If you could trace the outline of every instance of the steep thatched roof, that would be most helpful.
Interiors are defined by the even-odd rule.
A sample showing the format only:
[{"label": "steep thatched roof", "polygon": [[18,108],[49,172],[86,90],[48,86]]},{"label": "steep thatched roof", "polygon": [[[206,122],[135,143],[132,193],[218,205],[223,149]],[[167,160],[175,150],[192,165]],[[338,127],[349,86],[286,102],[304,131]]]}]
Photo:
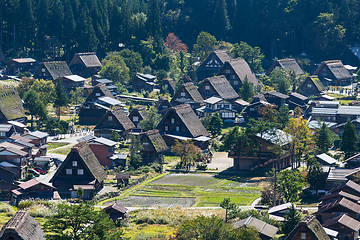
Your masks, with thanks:
[{"label": "steep thatched roof", "polygon": [[32,240],[45,240],[44,235],[45,237],[45,232],[41,229],[40,225],[29,215],[29,213],[23,210],[20,210],[5,224],[1,230],[0,235],[0,239],[8,239],[9,235],[13,236],[17,239]]},{"label": "steep thatched roof", "polygon": [[230,66],[234,71],[241,81],[242,82],[244,81],[246,76],[247,76],[249,82],[254,83],[252,84],[257,85],[259,84],[258,80],[246,61],[242,58],[236,58],[238,59],[233,59],[225,62],[221,69],[220,69],[218,73],[222,72],[222,69],[228,67],[226,66]]},{"label": "steep thatched roof", "polygon": [[209,136],[209,134],[189,104],[184,104],[173,107],[169,108],[169,109],[164,116],[160,122],[157,128],[163,124],[170,114],[174,113],[178,116],[184,125],[188,130],[191,136],[189,137],[195,138],[199,136]]},{"label": "steep thatched roof", "polygon": [[218,76],[212,77],[205,79],[203,83],[201,84],[199,88],[201,88],[201,85],[205,84],[207,82],[210,84],[220,97],[226,100],[229,99],[234,99],[239,98],[239,96],[226,78],[222,75],[223,76]]},{"label": "steep thatched roof", "polygon": [[182,85],[186,90],[188,92],[192,99],[193,100],[196,102],[202,103],[204,100],[199,92],[197,88],[194,84],[195,83],[189,82],[183,84]]},{"label": "steep thatched roof", "polygon": [[349,72],[342,63],[341,60],[330,60],[328,61],[323,61],[319,67],[316,70],[313,75],[321,75],[321,72],[324,67],[327,67],[337,80],[345,79],[349,79],[352,77]]},{"label": "steep thatched roof", "polygon": [[[53,80],[57,80],[59,78],[66,76],[73,75],[70,69],[65,61],[55,61],[51,62],[46,62],[42,63],[46,69],[47,69]],[[39,68],[41,68],[41,63],[40,66]]]},{"label": "steep thatched roof", "polygon": [[[92,101],[94,99],[105,96],[109,97],[114,98],[114,97],[105,84],[101,83],[100,83],[95,86],[94,87],[92,91],[86,99],[84,103],[86,103]],[[96,96],[96,93],[100,93],[100,96]]]},{"label": "steep thatched roof", "polygon": [[147,112],[145,107],[143,106],[136,106],[138,107],[133,108],[130,114],[129,113],[129,117],[130,119],[133,114],[139,114],[143,120],[144,119],[147,117]]},{"label": "steep thatched roof", "polygon": [[82,65],[85,67],[100,67],[102,66],[98,58],[94,52],[87,52],[83,53],[75,53],[75,54],[69,65],[71,66],[74,65]]},{"label": "steep thatched roof", "polygon": [[302,70],[298,64],[295,59],[282,59],[278,60],[274,60],[273,64],[272,64],[268,70],[267,69],[266,75],[270,75],[273,70],[276,66],[279,66],[287,70],[293,69],[294,70],[296,74],[304,74],[303,70]]},{"label": "steep thatched roof", "polygon": [[315,217],[314,215],[307,215],[309,216],[305,216],[291,232],[286,238],[285,240],[292,240],[298,233],[301,228],[305,228],[307,231],[311,236],[313,240],[330,240],[329,236],[328,236],[320,223]]},{"label": "steep thatched roof", "polygon": [[153,146],[156,152],[162,152],[168,150],[168,148],[164,140],[159,133],[159,131],[157,130],[151,130],[143,133],[142,134],[147,136],[150,142]]},{"label": "steep thatched roof", "polygon": [[225,63],[225,61],[227,61],[231,60],[231,57],[224,51],[220,50],[216,50],[216,51],[211,52],[207,57],[201,64],[198,68],[199,70],[203,68],[208,64],[216,64],[216,62],[212,63],[213,62],[208,62],[211,61],[213,59],[218,59],[220,62],[217,63],[221,65],[219,67]]},{"label": "steep thatched roof", "polygon": [[319,92],[321,92],[325,91],[325,88],[323,84],[318,77],[319,76],[310,76],[308,77],[307,77],[305,81],[301,84],[300,85],[298,88],[300,89],[303,85],[304,84],[309,81],[311,81],[315,86]]},{"label": "steep thatched roof", "polygon": [[134,124],[129,118],[124,111],[125,110],[121,107],[115,107],[114,109],[110,110],[101,118],[99,122],[96,126],[95,129],[100,129],[101,124],[108,119],[108,116],[113,116],[113,121],[118,121],[121,126],[123,127],[125,131],[135,128],[135,126]]},{"label": "steep thatched roof", "polygon": [[58,169],[50,181],[51,182],[53,182],[57,176],[67,164],[66,165],[67,162],[72,160],[74,155],[78,156],[83,162],[84,164],[93,176],[98,182],[103,182],[106,178],[106,173],[100,164],[97,158],[92,151],[89,146],[86,142],[81,142],[72,147],[72,148],[70,153],[69,153],[64,161]]},{"label": "steep thatched roof", "polygon": [[23,104],[18,94],[15,89],[7,87],[1,87],[0,90],[0,110],[7,120],[12,120],[21,118],[26,117],[25,111],[23,107]]},{"label": "steep thatched roof", "polygon": [[254,227],[259,233],[264,235],[270,238],[271,239],[274,237],[278,230],[278,228],[265,222],[258,219],[252,216],[249,216],[249,217],[238,221],[233,224],[233,228],[236,229],[237,229],[245,225],[245,226],[250,227]]}]

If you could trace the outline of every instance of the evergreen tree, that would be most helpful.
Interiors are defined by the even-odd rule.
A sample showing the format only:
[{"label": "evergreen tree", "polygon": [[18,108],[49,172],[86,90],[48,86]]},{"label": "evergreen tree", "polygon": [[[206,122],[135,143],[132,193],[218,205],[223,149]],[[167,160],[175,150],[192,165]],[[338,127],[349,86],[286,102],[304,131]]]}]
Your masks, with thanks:
[{"label": "evergreen tree", "polygon": [[310,185],[310,187],[316,191],[316,196],[318,192],[318,191],[326,182],[324,172],[323,172],[321,163],[315,160],[316,159],[310,159],[313,161],[307,161],[307,163],[308,173],[306,177],[307,181]]},{"label": "evergreen tree", "polygon": [[34,19],[32,5],[30,0],[22,0],[19,5],[20,7],[20,13],[19,15],[21,23],[22,28],[21,31],[23,43],[26,47],[32,47],[31,43],[35,41],[34,37],[35,33],[34,28],[35,21]]},{"label": "evergreen tree", "polygon": [[140,136],[136,135],[131,135],[130,138],[130,142],[129,153],[130,151],[129,158],[129,166],[135,169],[136,169],[141,166],[142,162],[142,157],[141,152],[143,149],[143,147],[140,140]]},{"label": "evergreen tree", "polygon": [[216,35],[217,38],[223,40],[223,34],[230,29],[230,25],[227,12],[226,0],[216,0],[216,3],[213,22],[214,22],[214,30],[215,30],[217,34]]},{"label": "evergreen tree", "polygon": [[345,159],[349,158],[350,157],[356,153],[357,149],[358,136],[357,136],[356,132],[355,127],[352,123],[350,119],[348,119],[346,124],[344,125],[344,129],[341,140],[340,144],[340,148],[345,154]]},{"label": "evergreen tree", "polygon": [[206,32],[201,32],[198,36],[196,42],[193,47],[193,51],[194,55],[200,57],[200,60],[203,61],[210,53],[217,42],[216,38],[210,34]]},{"label": "evergreen tree", "polygon": [[209,132],[214,136],[221,134],[221,129],[223,126],[223,122],[219,114],[220,113],[216,113],[211,116],[208,128]]},{"label": "evergreen tree", "polygon": [[140,121],[140,123],[139,123],[143,131],[147,131],[155,129],[161,119],[161,114],[158,113],[158,109],[156,107],[152,106],[146,112],[146,118]]},{"label": "evergreen tree", "polygon": [[283,129],[288,125],[290,117],[289,114],[289,109],[287,105],[284,105],[279,108],[279,111],[277,115],[277,120],[280,125],[281,123],[281,129]]},{"label": "evergreen tree", "polygon": [[62,84],[62,80],[60,79],[58,79],[56,84],[55,91],[54,107],[57,108],[58,114],[58,119],[60,122],[60,116],[61,112],[60,111],[60,107],[62,107],[67,106],[70,102],[70,101],[63,85]]},{"label": "evergreen tree", "polygon": [[246,75],[245,78],[240,89],[239,94],[241,98],[245,101],[247,101],[254,96],[253,84],[248,81],[248,77]]},{"label": "evergreen tree", "polygon": [[320,126],[319,130],[318,128],[315,134],[315,143],[318,149],[318,151],[321,155],[321,153],[326,153],[333,143],[331,140],[330,131],[328,127],[324,122],[322,123],[319,122]]},{"label": "evergreen tree", "polygon": [[31,129],[33,129],[33,117],[36,116],[41,118],[42,119],[46,118],[47,113],[45,104],[41,101],[40,101],[38,93],[31,89],[25,94],[24,99],[24,107],[29,113],[31,117]]},{"label": "evergreen tree", "polygon": [[162,37],[161,20],[161,15],[159,3],[159,0],[150,0],[148,10],[146,24],[146,28],[148,32],[148,35],[152,36],[154,40],[154,46],[156,53],[163,53],[163,47],[164,41]]},{"label": "evergreen tree", "polygon": [[49,9],[48,0],[39,0],[39,6],[36,12],[37,12],[37,18],[36,16],[37,24],[37,44],[41,51],[43,45],[45,45],[45,36],[48,34],[49,30]]},{"label": "evergreen tree", "polygon": [[59,0],[52,0],[51,2],[49,14],[48,23],[50,27],[48,34],[48,35],[53,36],[55,36],[58,40],[63,39],[63,33],[64,9],[61,1]]},{"label": "evergreen tree", "polygon": [[285,220],[282,225],[282,231],[287,235],[295,228],[301,219],[301,215],[297,210],[293,204],[292,204],[288,211],[284,216]]},{"label": "evergreen tree", "polygon": [[92,20],[90,16],[89,17],[89,12],[87,7],[86,4],[84,4],[76,26],[77,40],[79,51],[94,51],[99,43],[99,41],[96,35],[92,24]]},{"label": "evergreen tree", "polygon": [[69,56],[71,48],[74,46],[75,40],[75,32],[76,24],[70,0],[65,0],[64,5],[64,9],[66,9],[66,16],[64,19],[64,26],[63,41],[65,45],[65,50],[67,54],[67,61],[71,60]]}]

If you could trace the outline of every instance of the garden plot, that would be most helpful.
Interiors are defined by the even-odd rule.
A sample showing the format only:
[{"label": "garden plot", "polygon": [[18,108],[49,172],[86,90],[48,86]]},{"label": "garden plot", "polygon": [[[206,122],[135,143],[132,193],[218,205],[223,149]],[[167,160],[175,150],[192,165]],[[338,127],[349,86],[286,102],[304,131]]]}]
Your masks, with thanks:
[{"label": "garden plot", "polygon": [[152,183],[155,184],[159,184],[172,185],[170,184],[179,185],[202,186],[212,185],[217,183],[221,181],[223,179],[218,179],[213,176],[215,175],[199,174],[169,174],[162,178]]},{"label": "garden plot", "polygon": [[178,197],[180,198],[172,197],[159,197],[139,196],[131,196],[126,198],[119,201],[121,204],[127,207],[170,207],[179,206],[188,207],[192,206],[195,202],[193,198],[184,198]]}]

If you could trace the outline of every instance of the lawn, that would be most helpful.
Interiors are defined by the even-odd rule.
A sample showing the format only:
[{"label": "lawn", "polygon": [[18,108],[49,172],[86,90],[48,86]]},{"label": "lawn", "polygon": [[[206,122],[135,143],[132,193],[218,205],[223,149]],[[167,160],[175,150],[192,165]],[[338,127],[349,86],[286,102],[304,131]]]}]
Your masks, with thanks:
[{"label": "lawn", "polygon": [[[261,196],[261,191],[267,180],[265,177],[228,177],[209,174],[196,174],[186,173],[188,174],[171,173],[160,177],[138,187],[131,192],[125,192],[115,199],[125,206],[139,206],[154,207],[158,206],[165,207],[179,206],[188,207],[214,207],[219,207],[224,198],[231,198],[231,201],[238,205],[249,205],[257,198]],[[108,205],[114,203],[114,199],[110,199],[100,204]]]},{"label": "lawn", "polygon": [[68,146],[67,148],[67,146],[59,149],[55,149],[48,151],[51,153],[66,155],[68,155],[70,153],[72,146]]},{"label": "lawn", "polygon": [[62,147],[69,145],[69,143],[59,142],[49,142],[46,144],[50,146],[47,148],[49,150],[57,148]]}]

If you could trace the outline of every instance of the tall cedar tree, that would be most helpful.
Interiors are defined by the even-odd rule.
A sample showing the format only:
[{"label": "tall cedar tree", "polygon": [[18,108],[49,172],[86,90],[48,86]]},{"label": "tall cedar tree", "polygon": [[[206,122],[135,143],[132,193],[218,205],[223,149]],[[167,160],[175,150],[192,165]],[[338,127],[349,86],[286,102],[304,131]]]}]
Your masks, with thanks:
[{"label": "tall cedar tree", "polygon": [[325,175],[323,171],[321,163],[316,160],[317,159],[312,159],[312,161],[308,161],[307,163],[308,173],[306,177],[307,182],[309,183],[311,188],[316,191],[316,195],[318,194],[318,190],[326,183]]},{"label": "tall cedar tree", "polygon": [[248,145],[249,147],[249,140],[248,135],[237,126],[235,126],[235,127],[231,129],[227,135],[225,136],[222,144],[222,148],[230,154],[228,155],[233,155],[237,157],[238,160],[241,156],[241,154]]},{"label": "tall cedar tree", "polygon": [[61,115],[60,107],[64,107],[69,105],[70,101],[63,85],[61,79],[58,79],[55,89],[55,95],[54,104],[53,104],[56,109],[57,107],[58,115],[58,119],[60,122],[60,113]]},{"label": "tall cedar tree", "polygon": [[31,89],[25,94],[24,99],[24,108],[29,111],[29,113],[31,117],[31,129],[33,129],[33,117],[36,116],[40,117],[41,118],[45,118],[46,114],[46,108],[43,102],[41,101],[40,100],[38,93]]},{"label": "tall cedar tree", "polygon": [[288,212],[284,215],[285,220],[282,225],[282,230],[285,235],[288,235],[297,225],[301,219],[301,215],[298,211],[293,204],[292,204]]},{"label": "tall cedar tree", "polygon": [[356,153],[358,149],[357,148],[358,137],[356,133],[355,127],[352,123],[350,119],[348,119],[346,124],[344,125],[344,129],[341,140],[340,144],[340,148],[345,154],[345,159],[349,158],[350,157]]},{"label": "tall cedar tree", "polygon": [[221,134],[221,129],[223,126],[223,122],[221,118],[220,117],[219,113],[216,113],[211,116],[210,121],[208,127],[209,132],[214,136]]},{"label": "tall cedar tree", "polygon": [[319,122],[320,126],[320,128],[316,130],[315,137],[315,142],[319,154],[324,153],[326,153],[333,143],[332,142],[330,134],[330,131],[328,127],[324,122],[322,123]]},{"label": "tall cedar tree", "polygon": [[161,24],[161,13],[160,11],[159,0],[150,0],[148,4],[149,4],[146,23],[148,34],[149,35],[153,37],[154,41],[154,47],[156,51],[156,53],[163,53],[163,42]]},{"label": "tall cedar tree", "polygon": [[84,4],[79,18],[76,25],[77,41],[79,51],[94,51],[99,43],[99,41],[96,35],[92,24],[92,20],[90,16],[89,17],[89,12],[88,7]]},{"label": "tall cedar tree", "polygon": [[213,23],[214,29],[216,32],[216,37],[221,40],[223,40],[223,36],[230,28],[230,23],[228,18],[227,9],[226,0],[216,0],[215,10],[213,18]]},{"label": "tall cedar tree", "polygon": [[253,84],[248,81],[248,77],[246,75],[244,81],[242,84],[239,92],[239,96],[245,101],[247,101],[255,95],[253,87]]}]

